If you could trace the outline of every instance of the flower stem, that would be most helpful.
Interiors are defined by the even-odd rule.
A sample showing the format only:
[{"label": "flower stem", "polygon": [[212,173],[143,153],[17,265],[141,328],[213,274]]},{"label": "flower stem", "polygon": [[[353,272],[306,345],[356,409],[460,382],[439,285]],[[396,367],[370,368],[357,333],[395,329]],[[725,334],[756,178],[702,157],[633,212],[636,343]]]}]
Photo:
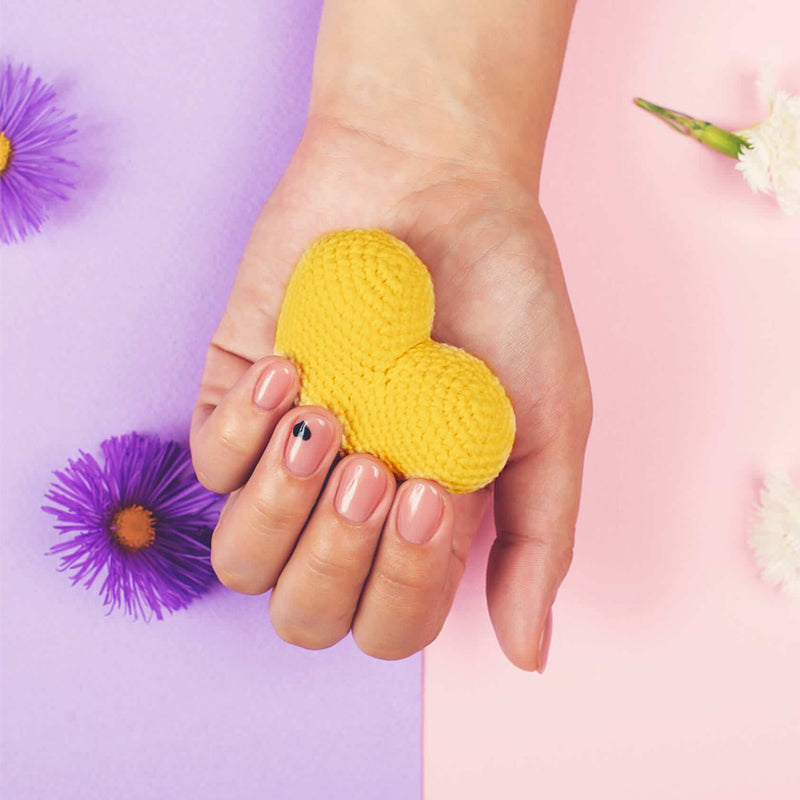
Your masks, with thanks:
[{"label": "flower stem", "polygon": [[653,104],[641,98],[635,98],[634,102],[638,106],[660,118],[681,134],[691,136],[710,147],[730,157],[737,158],[742,151],[751,147],[746,139],[734,133],[720,128],[710,123],[696,119],[687,114]]}]

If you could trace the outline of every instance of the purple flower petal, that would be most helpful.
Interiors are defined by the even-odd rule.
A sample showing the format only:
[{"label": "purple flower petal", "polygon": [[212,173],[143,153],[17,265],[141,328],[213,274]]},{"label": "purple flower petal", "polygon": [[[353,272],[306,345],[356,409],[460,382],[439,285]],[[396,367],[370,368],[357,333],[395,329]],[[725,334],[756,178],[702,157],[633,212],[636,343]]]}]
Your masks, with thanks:
[{"label": "purple flower petal", "polygon": [[38,230],[47,217],[48,206],[55,199],[67,199],[68,191],[75,186],[69,177],[71,169],[78,165],[58,154],[61,146],[75,135],[76,131],[72,125],[76,115],[67,116],[54,105],[56,91],[38,78],[33,79],[30,68],[8,64],[0,70],[0,133],[10,142],[11,150],[7,163],[0,173],[0,239],[5,243],[21,240],[31,233]]},{"label": "purple flower petal", "polygon": [[[56,529],[67,538],[52,546],[50,552],[60,556],[60,570],[70,573],[74,584],[81,583],[88,589],[103,575],[99,591],[110,613],[117,607],[136,617],[163,619],[164,611],[170,612],[183,608],[206,591],[215,577],[210,562],[210,539],[219,514],[222,497],[205,489],[196,479],[188,449],[174,442],[161,442],[158,437],[131,433],[120,437],[112,437],[101,444],[103,465],[84,451],[63,470],[54,472],[56,478],[45,497],[51,503],[41,508],[57,518]],[[153,515],[155,534],[153,542],[136,550],[125,547],[115,536],[111,526],[118,511],[139,505]]]}]

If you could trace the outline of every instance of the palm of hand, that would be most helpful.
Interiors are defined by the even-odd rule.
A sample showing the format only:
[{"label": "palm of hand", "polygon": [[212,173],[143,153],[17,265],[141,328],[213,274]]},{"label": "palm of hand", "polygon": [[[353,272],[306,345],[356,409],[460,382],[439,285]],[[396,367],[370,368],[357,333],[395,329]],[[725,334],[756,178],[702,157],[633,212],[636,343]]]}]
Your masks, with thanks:
[{"label": "palm of hand", "polygon": [[[213,339],[200,394],[201,402],[212,405],[251,363],[272,352],[274,330],[285,284],[297,259],[310,242],[328,230],[356,227],[382,227],[408,243],[430,269],[437,301],[432,338],[464,348],[486,362],[504,384],[516,412],[517,434],[509,463],[495,484],[495,510],[498,534],[491,557],[487,579],[489,606],[501,646],[513,662],[528,669],[539,666],[539,645],[554,595],[569,565],[580,486],[583,452],[590,422],[590,398],[584,361],[552,237],[537,201],[509,178],[401,151],[349,129],[329,128],[307,133],[284,176],[259,217],[244,257],[223,319]],[[470,495],[453,496],[454,524],[453,549],[458,567],[448,575],[448,608],[489,493],[484,490]]]}]

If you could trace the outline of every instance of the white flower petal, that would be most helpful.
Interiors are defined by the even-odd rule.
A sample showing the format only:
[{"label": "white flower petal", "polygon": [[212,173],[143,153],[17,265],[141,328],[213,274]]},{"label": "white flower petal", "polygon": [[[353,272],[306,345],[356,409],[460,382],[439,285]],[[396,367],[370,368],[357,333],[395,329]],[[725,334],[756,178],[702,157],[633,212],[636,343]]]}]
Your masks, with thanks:
[{"label": "white flower petal", "polygon": [[786,594],[800,597],[800,491],[792,483],[788,475],[779,472],[767,475],[760,496],[760,504],[756,509],[751,525],[748,543],[764,580],[781,587]]},{"label": "white flower petal", "polygon": [[770,92],[771,108],[769,116],[760,124],[738,133],[750,142],[751,148],[740,153],[736,168],[741,171],[753,191],[760,192],[773,192],[782,210],[788,214],[793,214],[800,210],[800,96],[791,96],[784,90],[774,90],[765,79],[759,84],[765,92]]}]

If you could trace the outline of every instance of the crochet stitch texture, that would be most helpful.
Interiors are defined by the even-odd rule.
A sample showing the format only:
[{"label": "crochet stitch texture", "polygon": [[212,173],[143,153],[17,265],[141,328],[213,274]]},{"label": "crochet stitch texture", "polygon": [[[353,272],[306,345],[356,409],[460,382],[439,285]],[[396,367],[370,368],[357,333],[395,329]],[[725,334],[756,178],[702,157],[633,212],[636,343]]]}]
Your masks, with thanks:
[{"label": "crochet stitch texture", "polygon": [[292,360],[300,373],[299,403],[324,406],[337,415],[343,425],[343,452],[369,452],[385,462],[399,478],[420,477],[436,480],[453,493],[468,493],[489,484],[504,467],[514,441],[515,421],[512,406],[500,382],[483,362],[460,348],[431,340],[434,311],[433,283],[426,267],[407,245],[382,230],[357,229],[332,232],[321,237],[303,254],[288,283],[276,329],[275,352]]}]

